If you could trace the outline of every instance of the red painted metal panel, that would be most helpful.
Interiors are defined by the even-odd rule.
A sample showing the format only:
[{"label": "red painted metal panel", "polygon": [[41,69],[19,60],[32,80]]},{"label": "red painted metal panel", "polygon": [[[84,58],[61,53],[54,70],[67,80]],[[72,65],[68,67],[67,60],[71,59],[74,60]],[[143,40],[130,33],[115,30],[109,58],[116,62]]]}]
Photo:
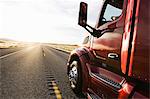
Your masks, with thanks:
[{"label": "red painted metal panel", "polygon": [[150,45],[149,41],[150,43],[150,35],[149,37],[150,30],[149,32],[150,22],[149,24],[150,17],[146,9],[148,9],[150,3],[145,0],[138,0],[137,5],[138,3],[137,7],[137,11],[136,16],[137,20],[135,22],[134,34],[133,38],[132,47],[133,45],[132,50],[131,56],[130,63],[129,75],[135,78],[143,81],[149,83],[150,79],[149,72],[149,65]]},{"label": "red painted metal panel", "polygon": [[130,35],[131,29],[131,19],[133,14],[132,11],[133,13],[134,0],[128,0],[128,3],[126,12],[125,27],[122,41],[121,56],[121,68],[123,73],[125,74],[127,69],[127,65],[128,55],[129,43],[130,37],[131,33]]}]

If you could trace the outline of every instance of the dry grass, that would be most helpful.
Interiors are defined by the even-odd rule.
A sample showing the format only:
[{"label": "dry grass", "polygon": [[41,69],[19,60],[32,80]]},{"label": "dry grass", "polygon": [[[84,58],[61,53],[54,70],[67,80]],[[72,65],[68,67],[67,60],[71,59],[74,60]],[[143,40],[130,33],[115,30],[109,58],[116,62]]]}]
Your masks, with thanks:
[{"label": "dry grass", "polygon": [[0,43],[5,43],[5,42],[0,40]]},{"label": "dry grass", "polygon": [[70,52],[76,48],[78,48],[78,45],[74,45],[62,44],[49,44],[49,46],[53,47],[53,48],[65,51],[70,53]]},{"label": "dry grass", "polygon": [[[3,40],[0,40],[0,48],[12,48],[21,47],[29,45],[32,45],[32,42],[31,44],[29,43],[17,42],[9,40],[11,41],[9,41],[5,40],[7,41]],[[74,45],[64,44],[53,44],[47,43],[49,44],[45,44],[52,47],[56,49],[63,50],[61,51],[69,52],[69,53],[76,48],[78,48],[78,45]]]},{"label": "dry grass", "polygon": [[7,41],[1,40],[0,41],[0,48],[7,48],[16,47],[18,45],[16,43]]},{"label": "dry grass", "polygon": [[10,48],[23,47],[25,44],[21,42],[19,42],[8,40],[0,40],[0,48]]}]

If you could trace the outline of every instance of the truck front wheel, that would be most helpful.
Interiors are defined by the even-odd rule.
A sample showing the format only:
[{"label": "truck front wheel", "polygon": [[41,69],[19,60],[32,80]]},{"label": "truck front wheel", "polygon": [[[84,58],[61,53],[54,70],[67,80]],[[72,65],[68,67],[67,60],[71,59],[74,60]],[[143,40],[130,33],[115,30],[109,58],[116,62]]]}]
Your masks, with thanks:
[{"label": "truck front wheel", "polygon": [[82,74],[81,67],[79,61],[75,60],[73,61],[71,62],[73,63],[71,63],[69,68],[68,75],[70,83],[70,85],[73,90],[76,94],[82,94]]}]

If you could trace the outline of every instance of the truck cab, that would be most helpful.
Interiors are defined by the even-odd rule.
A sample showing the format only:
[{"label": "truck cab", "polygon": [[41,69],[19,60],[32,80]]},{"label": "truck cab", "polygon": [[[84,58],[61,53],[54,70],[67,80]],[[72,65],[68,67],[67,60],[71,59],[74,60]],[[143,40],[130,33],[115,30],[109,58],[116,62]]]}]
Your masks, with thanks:
[{"label": "truck cab", "polygon": [[84,2],[80,2],[80,8],[79,13],[78,24],[84,28],[89,32],[89,36],[85,38],[82,46],[72,51],[69,57],[67,65],[67,72],[71,87],[76,94],[82,94],[86,95],[89,99],[110,98],[149,98],[149,83],[150,79],[149,74],[149,57],[150,47],[149,26],[150,28],[149,21],[148,9],[149,1],[145,0],[100,0],[101,4],[99,15],[96,24],[95,22],[95,27],[90,26],[87,22],[87,18],[88,4]]}]

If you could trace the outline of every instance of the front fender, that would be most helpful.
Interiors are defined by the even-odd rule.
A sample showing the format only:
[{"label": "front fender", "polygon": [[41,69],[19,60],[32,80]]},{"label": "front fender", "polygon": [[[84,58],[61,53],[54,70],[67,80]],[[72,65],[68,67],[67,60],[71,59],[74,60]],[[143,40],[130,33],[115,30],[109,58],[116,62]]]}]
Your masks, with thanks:
[{"label": "front fender", "polygon": [[86,63],[89,62],[90,58],[90,53],[89,49],[84,47],[79,47],[81,48],[78,48],[72,51],[69,57],[67,65],[68,65],[69,68],[69,66],[73,60],[78,59],[80,63],[81,67],[82,75],[82,89],[83,93],[87,92],[87,90],[89,83],[90,80],[89,75],[89,71],[87,66]]}]

